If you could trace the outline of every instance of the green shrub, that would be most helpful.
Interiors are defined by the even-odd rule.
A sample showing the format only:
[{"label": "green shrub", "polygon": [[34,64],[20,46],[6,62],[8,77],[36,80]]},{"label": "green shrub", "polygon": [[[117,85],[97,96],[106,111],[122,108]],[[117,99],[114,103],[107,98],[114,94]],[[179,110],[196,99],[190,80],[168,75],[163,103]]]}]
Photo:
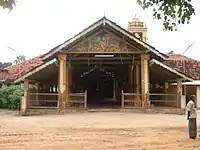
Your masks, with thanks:
[{"label": "green shrub", "polygon": [[21,96],[22,98],[24,90],[23,86],[19,85],[13,85],[11,86],[0,88],[0,108],[6,108],[11,109],[20,110],[21,100]]}]

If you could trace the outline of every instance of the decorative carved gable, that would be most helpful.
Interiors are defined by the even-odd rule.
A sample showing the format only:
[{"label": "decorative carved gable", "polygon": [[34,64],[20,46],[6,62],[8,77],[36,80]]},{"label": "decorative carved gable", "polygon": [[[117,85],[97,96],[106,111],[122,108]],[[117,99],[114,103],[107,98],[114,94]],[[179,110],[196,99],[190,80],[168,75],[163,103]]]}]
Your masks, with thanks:
[{"label": "decorative carved gable", "polygon": [[132,45],[128,43],[124,40],[112,34],[105,31],[102,31],[101,33],[94,35],[85,39],[81,42],[75,46],[71,48],[67,51],[70,52],[75,53],[110,53],[108,52],[115,53],[122,53],[135,52],[139,52]]}]

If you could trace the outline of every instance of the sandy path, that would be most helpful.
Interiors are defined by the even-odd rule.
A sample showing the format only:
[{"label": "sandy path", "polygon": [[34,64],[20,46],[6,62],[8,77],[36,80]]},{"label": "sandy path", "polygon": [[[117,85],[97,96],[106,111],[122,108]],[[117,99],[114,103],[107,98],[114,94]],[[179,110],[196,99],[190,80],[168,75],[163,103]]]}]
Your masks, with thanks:
[{"label": "sandy path", "polygon": [[74,114],[69,114],[61,116],[40,116],[18,117],[8,116],[0,117],[0,150],[17,150],[26,149],[31,150],[40,149],[49,150],[58,149],[56,150],[65,149],[74,149],[78,150],[80,149],[87,150],[91,149],[100,150],[109,150],[113,149],[122,150],[128,149],[141,150],[200,150],[200,139],[192,140],[188,139],[187,127],[187,123],[184,116],[176,115],[168,115],[154,114],[154,115],[126,113],[76,113]]}]

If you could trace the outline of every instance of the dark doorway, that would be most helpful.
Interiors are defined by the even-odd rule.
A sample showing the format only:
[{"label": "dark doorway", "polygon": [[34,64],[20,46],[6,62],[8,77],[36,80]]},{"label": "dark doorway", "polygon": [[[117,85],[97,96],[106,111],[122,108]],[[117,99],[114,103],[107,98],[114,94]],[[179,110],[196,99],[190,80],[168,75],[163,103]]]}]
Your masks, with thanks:
[{"label": "dark doorway", "polygon": [[72,92],[81,92],[87,90],[87,103],[89,108],[119,108],[121,104],[121,89],[126,90],[126,88],[123,88],[127,77],[127,71],[128,69],[126,65],[103,65],[98,66],[96,65],[84,66],[85,65],[81,66],[74,67],[74,76],[73,74],[74,79],[73,84],[75,88]]},{"label": "dark doorway", "polygon": [[88,98],[87,96],[88,106],[89,108],[106,107],[114,107],[117,105],[119,106],[118,102],[117,104],[116,96],[114,95],[116,91],[115,88],[115,81],[116,83],[115,74],[115,70],[113,69],[114,70],[105,67],[95,66],[94,67],[95,69],[86,73],[87,74],[83,77],[82,78],[84,88],[88,91]]}]

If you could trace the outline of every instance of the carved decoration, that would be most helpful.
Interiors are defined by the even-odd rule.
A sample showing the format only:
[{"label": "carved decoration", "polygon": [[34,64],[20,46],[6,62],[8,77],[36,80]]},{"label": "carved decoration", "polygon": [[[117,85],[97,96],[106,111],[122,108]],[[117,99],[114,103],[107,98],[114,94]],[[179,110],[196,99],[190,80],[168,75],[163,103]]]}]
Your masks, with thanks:
[{"label": "carved decoration", "polygon": [[95,36],[90,37],[77,46],[73,48],[73,51],[82,52],[127,52],[134,49],[134,48],[129,45],[131,44],[129,44],[123,40],[111,34],[104,32],[101,33]]},{"label": "carved decoration", "polygon": [[135,32],[131,33],[134,34],[132,35],[138,39],[142,40],[143,39],[143,35],[142,32]]}]

